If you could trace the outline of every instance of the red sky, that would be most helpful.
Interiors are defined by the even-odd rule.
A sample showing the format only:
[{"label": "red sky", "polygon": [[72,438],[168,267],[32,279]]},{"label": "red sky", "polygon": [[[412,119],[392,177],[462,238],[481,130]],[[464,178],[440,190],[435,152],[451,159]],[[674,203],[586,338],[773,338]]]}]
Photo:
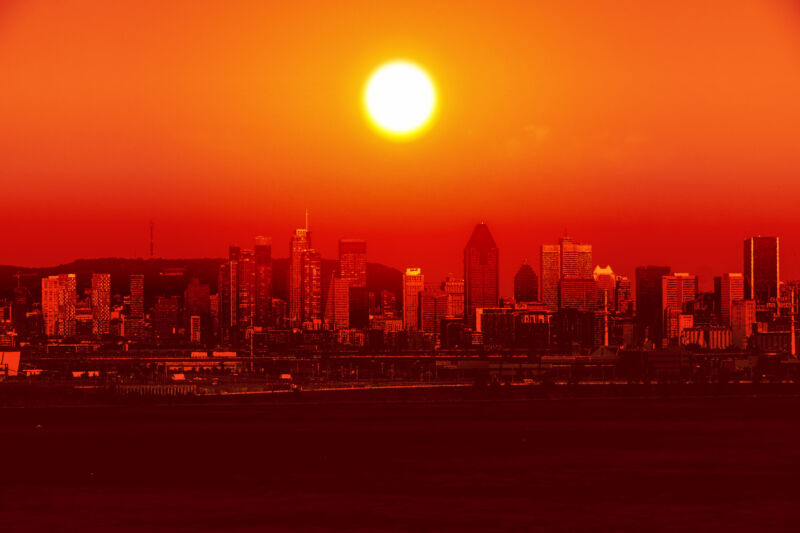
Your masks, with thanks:
[{"label": "red sky", "polygon": [[[147,255],[149,219],[156,220],[156,253],[168,257],[223,256],[229,243],[248,245],[256,233],[272,236],[276,255],[285,257],[290,234],[309,208],[315,248],[334,258],[338,237],[368,238],[370,259],[399,267],[420,265],[433,280],[461,270],[461,252],[475,222],[487,220],[501,249],[502,292],[509,294],[511,276],[525,256],[538,268],[539,244],[555,241],[566,229],[574,238],[594,245],[595,260],[629,276],[637,265],[655,263],[698,273],[707,288],[714,273],[741,270],[741,239],[757,233],[781,235],[784,278],[800,277],[800,218],[797,214],[800,179],[800,10],[792,0],[682,1],[656,3],[636,1],[494,2],[373,2],[64,1],[6,0],[0,3],[0,177],[3,187],[1,264],[45,265],[82,257]],[[376,135],[362,115],[360,97],[365,77],[381,62],[400,57],[420,62],[437,80],[441,105],[436,124],[417,141],[397,144]]]}]

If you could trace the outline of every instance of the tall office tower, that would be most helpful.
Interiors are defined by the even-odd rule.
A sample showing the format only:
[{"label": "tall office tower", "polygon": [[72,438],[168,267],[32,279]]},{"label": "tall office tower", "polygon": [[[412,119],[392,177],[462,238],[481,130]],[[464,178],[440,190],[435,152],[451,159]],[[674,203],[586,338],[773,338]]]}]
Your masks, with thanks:
[{"label": "tall office tower", "polygon": [[559,282],[561,276],[560,259],[561,249],[560,245],[542,245],[541,250],[540,272],[541,278],[541,301],[549,310],[554,311],[558,310]]},{"label": "tall office tower", "polygon": [[575,242],[570,237],[563,237],[560,239],[561,259],[560,263],[561,273],[561,277],[571,276],[585,278],[591,278],[593,273],[592,246]]},{"label": "tall office tower", "polygon": [[514,280],[514,299],[518,302],[533,302],[538,300],[538,278],[532,267],[525,260],[515,275]]},{"label": "tall office tower", "polygon": [[244,336],[244,332],[253,326],[253,322],[255,307],[255,272],[256,272],[254,251],[241,249],[239,252],[239,256],[237,264],[237,304],[238,306],[236,319],[237,331],[240,340]]},{"label": "tall office tower", "polygon": [[463,318],[464,314],[464,291],[465,283],[463,279],[456,278],[452,274],[448,274],[441,286],[448,299],[448,305],[447,316],[453,318]]},{"label": "tall office tower", "polygon": [[680,335],[680,325],[683,315],[690,314],[686,304],[694,303],[697,293],[697,277],[686,273],[673,273],[675,274],[662,276],[662,293],[661,298],[663,319],[662,334],[665,340],[675,342]]},{"label": "tall office tower", "polygon": [[91,299],[93,320],[92,331],[94,336],[99,337],[110,334],[110,274],[104,273],[93,273],[91,281],[92,285]]},{"label": "tall office tower", "polygon": [[152,311],[152,318],[153,330],[156,338],[160,340],[164,340],[173,338],[177,335],[179,326],[179,298],[176,296],[157,296],[155,304]]},{"label": "tall office tower", "polygon": [[406,330],[418,330],[418,306],[419,302],[418,295],[424,288],[424,277],[420,268],[407,268],[403,277],[403,323]]},{"label": "tall office tower", "polygon": [[418,311],[419,329],[425,333],[437,335],[440,333],[442,320],[446,318],[448,311],[448,295],[443,291],[435,288],[425,287],[418,295],[419,300],[418,305]]},{"label": "tall office tower", "polygon": [[144,319],[144,274],[132,274],[129,279],[130,287],[130,310],[129,317],[135,319]]},{"label": "tall office tower", "polygon": [[616,312],[622,314],[633,314],[633,304],[632,285],[630,279],[624,276],[616,276],[615,283],[615,302],[614,307]]},{"label": "tall office tower", "polygon": [[131,274],[129,280],[129,313],[124,328],[125,337],[134,340],[142,340],[145,335],[144,287],[144,274]]},{"label": "tall office tower", "polygon": [[598,304],[597,299],[598,293],[597,284],[593,278],[589,278],[574,276],[566,276],[561,279],[559,286],[560,291],[559,300],[561,309],[575,309],[581,311],[594,311],[598,309]]},{"label": "tall office tower", "polygon": [[720,277],[719,304],[719,311],[723,325],[731,327],[731,308],[734,301],[743,300],[745,291],[744,275],[740,273],[725,273]]},{"label": "tall office tower", "polygon": [[254,282],[255,287],[254,312],[254,325],[260,327],[264,328],[270,325],[271,321],[272,301],[272,272],[271,241],[269,238],[258,236],[256,240],[254,248],[255,269]]},{"label": "tall office tower", "polygon": [[686,304],[694,301],[697,294],[697,277],[687,273],[674,273],[673,275],[662,275],[662,311],[671,308],[683,312],[686,310]]},{"label": "tall office tower", "polygon": [[302,271],[303,304],[302,311],[302,323],[314,327],[319,324],[322,318],[322,284],[321,257],[319,253],[312,249],[308,249],[302,255],[301,259],[303,268]]},{"label": "tall office tower", "polygon": [[349,328],[349,282],[332,274],[327,289],[327,294],[325,300],[324,322],[327,329],[345,329]]},{"label": "tall office tower", "polygon": [[290,320],[295,327],[303,321],[303,255],[311,246],[311,236],[307,227],[303,229],[297,229],[294,236],[290,239],[290,258],[288,291],[289,289],[288,315]]},{"label": "tall office tower", "polygon": [[559,307],[559,283],[561,279],[566,277],[575,278],[592,279],[593,273],[592,264],[592,246],[575,242],[570,237],[562,237],[557,245],[541,245],[541,267],[540,271],[542,288],[541,293],[541,301],[549,309],[555,312]]},{"label": "tall office tower", "polygon": [[474,325],[475,319],[475,309],[480,308],[490,308],[497,307],[499,295],[499,252],[496,244],[486,224],[480,223],[475,228],[464,250],[465,307],[465,318]]},{"label": "tall office tower", "polygon": [[671,269],[667,266],[648,266],[644,267],[637,267],[636,272],[636,338],[639,343],[647,341],[660,345],[662,337],[663,314],[662,305],[662,276],[669,275]]},{"label": "tall office tower", "polygon": [[757,305],[765,305],[773,298],[777,298],[779,294],[780,273],[779,248],[779,237],[765,237],[757,236],[749,238],[744,241],[744,269],[745,299],[755,299]]},{"label": "tall office tower", "polygon": [[731,302],[730,313],[730,325],[732,332],[732,343],[736,348],[743,349],[747,348],[749,338],[753,331],[753,326],[756,321],[756,305],[754,300],[735,300]]},{"label": "tall office tower", "polygon": [[616,277],[611,267],[607,265],[604,269],[598,265],[593,272],[593,277],[597,285],[598,292],[597,303],[599,309],[604,309],[612,313],[616,311]]},{"label": "tall office tower", "polygon": [[59,274],[42,279],[42,311],[45,333],[49,337],[66,337],[74,335],[76,331],[76,307],[77,299],[75,274]]},{"label": "tall office tower", "polygon": [[[249,296],[245,289],[244,294],[240,291],[242,267],[240,266],[243,256],[241,248],[237,246],[229,246],[229,260],[220,266],[218,288],[219,302],[219,325],[220,341],[224,343],[238,343],[238,338],[242,305],[240,299],[244,295],[247,299]],[[250,270],[246,266],[244,270]]]},{"label": "tall office tower", "polygon": [[366,256],[367,248],[365,240],[355,239],[341,239],[339,243],[339,269],[341,279],[346,281],[353,287],[366,287],[367,283],[367,263]]}]

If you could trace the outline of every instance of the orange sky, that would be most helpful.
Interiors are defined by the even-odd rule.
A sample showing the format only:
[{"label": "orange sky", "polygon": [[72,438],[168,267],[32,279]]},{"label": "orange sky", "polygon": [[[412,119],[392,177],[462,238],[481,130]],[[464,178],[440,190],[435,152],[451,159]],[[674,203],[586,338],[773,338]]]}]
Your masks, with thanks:
[{"label": "orange sky", "polygon": [[[741,270],[741,240],[750,233],[779,234],[782,238],[784,277],[800,276],[800,219],[797,214],[800,180],[800,10],[792,0],[683,1],[656,3],[636,1],[494,2],[367,2],[69,1],[3,0],[0,4],[0,173],[3,195],[1,264],[45,265],[78,257],[146,255],[149,218],[156,219],[157,253],[166,257],[223,255],[229,243],[248,245],[255,234],[272,235],[276,255],[285,257],[290,233],[310,208],[315,247],[333,258],[339,236],[367,237],[371,259],[395,266],[420,265],[433,279],[461,269],[461,251],[475,222],[487,220],[501,249],[503,293],[523,256],[538,266],[538,247],[568,230],[574,238],[594,244],[596,260],[629,275],[637,264],[662,263],[709,278],[719,271]],[[366,75],[380,63],[399,56],[421,63],[437,80],[441,104],[436,124],[420,139],[399,145],[376,135],[362,116],[360,94]]]}]

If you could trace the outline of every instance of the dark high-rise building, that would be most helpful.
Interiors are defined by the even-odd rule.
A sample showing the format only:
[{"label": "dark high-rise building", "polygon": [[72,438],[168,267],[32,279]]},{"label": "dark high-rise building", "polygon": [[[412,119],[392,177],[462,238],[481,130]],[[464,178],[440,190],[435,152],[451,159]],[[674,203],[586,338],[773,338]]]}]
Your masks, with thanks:
[{"label": "dark high-rise building", "polygon": [[293,325],[297,326],[302,322],[303,318],[304,298],[303,275],[303,257],[306,251],[311,248],[311,235],[307,227],[305,228],[297,229],[294,236],[290,240],[289,260],[288,305],[288,316]]},{"label": "dark high-rise building", "polygon": [[306,249],[301,258],[302,264],[302,293],[303,297],[302,318],[302,323],[313,328],[321,325],[322,313],[322,284],[321,255],[313,249]]},{"label": "dark high-rise building", "polygon": [[94,336],[101,337],[110,333],[110,289],[111,285],[110,278],[110,274],[93,273],[91,281],[92,285],[91,300],[92,304],[93,326],[92,331]]},{"label": "dark high-rise building", "polygon": [[779,237],[765,237],[757,236],[749,238],[744,241],[744,265],[743,269],[744,279],[745,299],[755,299],[757,305],[765,305],[773,298],[777,299],[779,295],[780,272],[779,249]]},{"label": "dark high-rise building", "polygon": [[254,325],[263,328],[268,326],[271,322],[272,298],[272,270],[271,243],[269,239],[264,237],[257,237],[254,248],[255,270],[254,282],[255,286],[254,317]]},{"label": "dark high-rise building", "polygon": [[475,310],[479,308],[497,308],[499,295],[499,253],[498,248],[486,224],[481,222],[475,228],[464,250],[465,307],[465,316],[470,323],[475,324]]},{"label": "dark high-rise building", "polygon": [[615,301],[614,308],[617,313],[624,314],[633,314],[633,302],[631,281],[628,277],[622,276],[616,276],[615,283]]},{"label": "dark high-rise building", "polygon": [[129,282],[129,310],[128,319],[125,323],[124,329],[125,337],[134,340],[143,340],[145,331],[144,295],[144,274],[131,274]]},{"label": "dark high-rise building", "polygon": [[549,309],[553,311],[559,309],[560,280],[565,277],[589,279],[593,277],[592,260],[592,246],[575,242],[569,237],[562,237],[557,245],[541,245],[541,264],[540,268],[541,284],[540,300]]},{"label": "dark high-rise building", "polygon": [[152,312],[153,330],[157,340],[165,340],[173,338],[178,334],[179,322],[179,299],[175,296],[158,296]]},{"label": "dark high-rise building", "polygon": [[516,274],[514,278],[514,299],[518,302],[533,302],[538,300],[538,278],[534,270],[527,262],[523,262]]},{"label": "dark high-rise building", "polygon": [[49,337],[67,337],[76,334],[76,306],[77,302],[76,285],[76,274],[60,274],[42,278],[42,313],[44,324],[45,335]]},{"label": "dark high-rise building", "polygon": [[565,276],[560,281],[559,288],[560,292],[559,297],[560,305],[560,309],[576,309],[582,311],[594,311],[598,309],[598,291],[596,281],[592,278],[587,278],[575,276]]},{"label": "dark high-rise building", "polygon": [[347,329],[349,326],[349,283],[334,274],[332,274],[328,284],[325,302],[324,318],[325,324],[328,329]]},{"label": "dark high-rise building", "polygon": [[645,267],[637,267],[636,272],[636,331],[637,341],[641,343],[647,340],[659,345],[662,338],[663,312],[662,305],[662,276],[670,275],[670,268],[666,266],[647,266]]},{"label": "dark high-rise building", "polygon": [[419,330],[428,333],[438,336],[441,330],[441,321],[446,318],[448,311],[448,295],[443,291],[435,288],[427,287],[419,293],[418,314]]},{"label": "dark high-rise building", "polygon": [[218,290],[219,319],[220,341],[235,345],[244,338],[248,329],[252,327],[255,308],[256,276],[255,253],[251,250],[244,250],[237,246],[229,246],[229,260],[220,267]]},{"label": "dark high-rise building", "polygon": [[442,290],[448,295],[448,317],[453,318],[463,318],[464,314],[464,296],[465,284],[463,279],[455,278],[452,274],[448,274],[445,280],[442,284]]},{"label": "dark high-rise building", "polygon": [[339,243],[339,252],[340,274],[341,279],[345,280],[352,287],[366,287],[367,281],[366,241],[358,239],[341,239]]}]

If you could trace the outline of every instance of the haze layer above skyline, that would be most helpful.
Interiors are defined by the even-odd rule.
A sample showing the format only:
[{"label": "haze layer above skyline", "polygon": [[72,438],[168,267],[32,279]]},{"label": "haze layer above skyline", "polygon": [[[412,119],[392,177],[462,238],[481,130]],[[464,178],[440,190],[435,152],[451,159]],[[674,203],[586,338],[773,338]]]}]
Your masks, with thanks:
[{"label": "haze layer above skyline", "polygon": [[[433,279],[461,270],[461,252],[476,222],[487,221],[500,248],[502,293],[524,257],[538,268],[539,247],[565,233],[594,246],[595,260],[629,276],[637,264],[657,263],[700,274],[706,284],[714,273],[741,270],[741,241],[751,233],[781,235],[783,278],[800,276],[800,231],[796,203],[800,188],[800,10],[793,2],[745,0],[729,3],[680,1],[662,5],[573,1],[553,5],[407,2],[392,5],[370,2],[239,3],[193,2],[11,1],[0,4],[0,171],[4,191],[2,264],[43,265],[96,256],[147,256],[149,219],[156,219],[156,255],[168,257],[225,256],[227,244],[249,245],[256,234],[272,236],[276,256],[287,256],[289,236],[309,208],[315,248],[334,258],[338,237],[362,237],[369,241],[369,259],[397,267],[422,266]],[[366,77],[380,62],[404,57],[422,64],[436,80],[440,101],[436,124],[412,143],[394,143],[376,135],[362,115],[361,93]]]}]

